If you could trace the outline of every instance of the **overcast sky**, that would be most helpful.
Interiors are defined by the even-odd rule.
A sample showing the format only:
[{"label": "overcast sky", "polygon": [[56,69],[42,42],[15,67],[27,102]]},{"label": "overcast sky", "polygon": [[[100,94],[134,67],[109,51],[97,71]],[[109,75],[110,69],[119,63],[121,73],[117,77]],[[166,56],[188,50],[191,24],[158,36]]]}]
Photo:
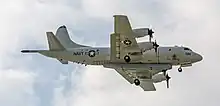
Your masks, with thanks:
[{"label": "overcast sky", "polygon": [[[0,0],[0,29],[0,50],[0,105],[3,106],[104,106],[132,106],[136,105],[141,106],[197,106],[215,106],[220,105],[219,101],[220,97],[219,69],[220,49],[219,37],[220,29],[220,4],[219,0],[146,0],[61,0]],[[73,40],[78,43],[94,46],[109,46],[109,35],[113,30],[113,14],[121,14],[128,15],[133,28],[142,27],[152,27],[155,31],[155,37],[160,45],[164,46],[169,45],[181,45],[186,46],[203,55],[204,58],[202,62],[195,64],[189,68],[183,68],[183,73],[177,73],[177,66],[168,72],[172,78],[170,82],[170,89],[166,89],[166,82],[156,84],[157,92],[145,92],[139,87],[131,85],[112,69],[106,69],[100,66],[84,66],[73,64],[63,65],[54,59],[46,58],[38,54],[21,54],[20,49],[48,49],[45,32],[50,31],[55,32],[60,25],[66,25]],[[146,41],[145,37],[139,41]]]}]

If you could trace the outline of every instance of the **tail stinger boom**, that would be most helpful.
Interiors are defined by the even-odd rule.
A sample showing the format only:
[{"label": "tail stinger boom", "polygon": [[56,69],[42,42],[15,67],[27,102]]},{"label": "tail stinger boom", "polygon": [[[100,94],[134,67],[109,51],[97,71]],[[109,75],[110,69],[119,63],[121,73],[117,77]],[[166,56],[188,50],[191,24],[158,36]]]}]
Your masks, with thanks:
[{"label": "tail stinger boom", "polygon": [[58,52],[64,51],[62,52],[64,52],[69,48],[77,48],[84,47],[88,47],[90,46],[81,45],[74,42],[70,39],[66,26],[61,26],[57,29],[56,34],[55,36],[53,33],[54,32],[46,32],[49,48],[49,50],[23,50],[20,52],[25,53],[39,53],[43,55],[48,57],[55,58],[61,62],[63,64],[68,64],[68,60],[65,60],[61,58],[58,57],[60,57]]},{"label": "tail stinger boom", "polygon": [[38,53],[48,57],[55,58],[61,62],[63,64],[68,64],[68,61],[61,58],[59,58],[59,52],[67,50],[64,48],[64,47],[52,32],[46,32],[48,42],[49,48],[49,50],[23,50],[20,52],[25,53]]}]

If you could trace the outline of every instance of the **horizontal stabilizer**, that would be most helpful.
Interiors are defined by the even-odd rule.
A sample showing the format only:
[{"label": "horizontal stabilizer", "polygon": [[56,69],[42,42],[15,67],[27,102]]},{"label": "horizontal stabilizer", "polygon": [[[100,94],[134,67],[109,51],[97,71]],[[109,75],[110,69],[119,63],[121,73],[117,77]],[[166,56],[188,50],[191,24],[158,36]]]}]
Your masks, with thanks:
[{"label": "horizontal stabilizer", "polygon": [[122,74],[122,78],[123,77],[131,84],[135,83],[133,82],[133,78],[130,77],[124,70],[120,69],[115,69],[121,76]]}]

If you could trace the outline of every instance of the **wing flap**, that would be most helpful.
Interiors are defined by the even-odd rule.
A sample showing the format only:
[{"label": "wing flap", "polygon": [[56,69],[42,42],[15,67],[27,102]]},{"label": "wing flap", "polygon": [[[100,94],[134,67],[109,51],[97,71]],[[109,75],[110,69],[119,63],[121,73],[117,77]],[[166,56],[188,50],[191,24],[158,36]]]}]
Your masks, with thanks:
[{"label": "wing flap", "polygon": [[134,78],[135,80],[136,78],[140,80],[140,84],[139,86],[145,91],[156,91],[156,89],[153,83],[152,76],[152,72],[145,68],[137,68],[139,67],[134,68],[133,66],[133,68],[127,67],[133,64],[126,65],[128,66],[126,67],[122,67],[121,64],[110,64],[108,65],[102,65],[106,68],[112,68],[116,70],[119,74],[131,84],[135,83],[134,82]]},{"label": "wing flap", "polygon": [[129,76],[126,72],[121,69],[114,69],[124,78],[131,84],[135,83],[133,82],[133,78]]},{"label": "wing flap", "polygon": [[156,91],[156,89],[154,85],[152,80],[150,79],[144,79],[143,81],[143,79],[139,81],[141,82],[140,87],[145,91]]}]

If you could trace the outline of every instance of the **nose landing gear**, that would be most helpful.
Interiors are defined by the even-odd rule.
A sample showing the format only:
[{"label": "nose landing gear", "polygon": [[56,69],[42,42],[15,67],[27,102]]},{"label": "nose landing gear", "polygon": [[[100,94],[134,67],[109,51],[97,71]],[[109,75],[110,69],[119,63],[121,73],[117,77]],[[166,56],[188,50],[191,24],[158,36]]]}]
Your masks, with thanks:
[{"label": "nose landing gear", "polygon": [[166,71],[168,70],[162,70],[162,71],[165,77],[166,74]]},{"label": "nose landing gear", "polygon": [[178,72],[182,72],[182,68],[180,66],[178,69]]}]

